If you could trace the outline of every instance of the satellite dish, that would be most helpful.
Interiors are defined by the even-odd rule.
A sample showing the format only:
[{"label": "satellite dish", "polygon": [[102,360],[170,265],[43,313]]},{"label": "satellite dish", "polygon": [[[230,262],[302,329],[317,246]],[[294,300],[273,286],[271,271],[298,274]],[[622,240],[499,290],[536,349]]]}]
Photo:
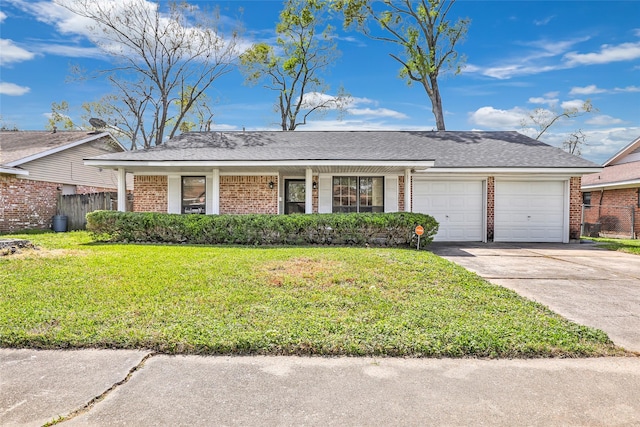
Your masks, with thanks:
[{"label": "satellite dish", "polygon": [[89,122],[94,128],[103,128],[107,125],[105,121],[101,119],[97,118],[91,118],[90,117]]}]

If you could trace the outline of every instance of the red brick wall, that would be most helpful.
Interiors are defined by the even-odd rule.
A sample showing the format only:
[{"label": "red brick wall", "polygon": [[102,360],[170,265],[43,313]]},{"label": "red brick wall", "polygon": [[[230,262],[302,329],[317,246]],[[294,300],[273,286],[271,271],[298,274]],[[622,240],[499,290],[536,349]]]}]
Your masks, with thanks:
[{"label": "red brick wall", "polygon": [[168,205],[168,180],[166,176],[140,176],[136,175],[134,178],[134,191],[133,208],[134,212],[155,212],[166,213]]},{"label": "red brick wall", "polygon": [[[316,189],[312,191],[312,212],[314,213],[318,213],[318,189]],[[312,182],[318,183],[318,176],[313,176]]]},{"label": "red brick wall", "polygon": [[405,187],[404,185],[405,179],[404,175],[398,177],[398,211],[400,212],[404,212],[405,210]]},{"label": "red brick wall", "polygon": [[487,240],[492,241],[494,237],[495,199],[495,177],[491,176],[487,178]]},{"label": "red brick wall", "polygon": [[[277,176],[220,176],[220,214],[246,214],[250,213],[273,214],[278,214],[278,181]],[[270,189],[268,183],[274,182],[274,188]]]},{"label": "red brick wall", "polygon": [[584,208],[584,223],[595,223],[599,221],[600,215],[611,215],[625,217],[621,220],[625,222],[628,215],[628,209],[617,209],[621,207],[633,207],[635,224],[634,231],[636,239],[640,234],[640,209],[638,206],[638,194],[640,188],[628,188],[624,189],[617,189],[601,191],[591,191],[591,208]]},{"label": "red brick wall", "polygon": [[30,229],[46,229],[51,228],[52,218],[56,214],[57,198],[59,192],[58,188],[61,184],[19,178],[11,175],[0,175],[0,233],[15,232]]},{"label": "red brick wall", "polygon": [[570,182],[570,196],[569,219],[569,240],[579,240],[581,232],[582,210],[582,194],[580,190],[581,184],[581,177],[571,177]]}]

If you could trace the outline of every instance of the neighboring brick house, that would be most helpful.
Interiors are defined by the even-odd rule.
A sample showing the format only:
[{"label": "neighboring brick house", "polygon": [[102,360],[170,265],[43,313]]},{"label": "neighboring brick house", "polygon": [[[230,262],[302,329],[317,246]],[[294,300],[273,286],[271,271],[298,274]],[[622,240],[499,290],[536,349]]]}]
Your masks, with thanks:
[{"label": "neighboring brick house", "polygon": [[126,174],[134,174],[134,211],[144,212],[227,214],[260,213],[266,214],[412,211],[431,214],[440,223],[436,241],[570,242],[579,239],[581,220],[580,180],[582,175],[599,171],[601,166],[515,132],[343,131],[239,132],[189,132],[173,138],[160,147],[106,155],[86,160],[86,165],[117,170],[122,183]]},{"label": "neighboring brick house", "polygon": [[84,131],[0,131],[0,233],[14,232],[29,229],[46,229],[51,227],[53,217],[56,213],[58,194],[83,194],[107,191],[115,191],[117,187],[117,177],[114,171],[85,166],[83,159],[103,154],[120,152],[125,150],[109,133],[88,133]]},{"label": "neighboring brick house", "polygon": [[599,235],[617,237],[625,237],[638,238],[640,234],[640,137],[639,137],[604,163],[604,169],[600,172],[583,176],[581,191],[583,195],[584,211],[584,234],[594,236]]}]

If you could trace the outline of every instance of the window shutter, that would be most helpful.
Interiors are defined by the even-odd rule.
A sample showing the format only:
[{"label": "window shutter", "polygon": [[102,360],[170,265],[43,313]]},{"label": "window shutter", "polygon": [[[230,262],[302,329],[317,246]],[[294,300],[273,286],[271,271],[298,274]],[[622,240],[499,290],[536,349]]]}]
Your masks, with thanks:
[{"label": "window shutter", "polygon": [[332,180],[331,176],[320,176],[318,182],[318,213],[332,213]]},{"label": "window shutter", "polygon": [[167,213],[181,213],[181,176],[173,176],[169,175],[168,178],[168,192],[167,196],[168,202]]},{"label": "window shutter", "polygon": [[398,177],[391,177],[387,176],[385,179],[385,202],[385,212],[398,212]]}]

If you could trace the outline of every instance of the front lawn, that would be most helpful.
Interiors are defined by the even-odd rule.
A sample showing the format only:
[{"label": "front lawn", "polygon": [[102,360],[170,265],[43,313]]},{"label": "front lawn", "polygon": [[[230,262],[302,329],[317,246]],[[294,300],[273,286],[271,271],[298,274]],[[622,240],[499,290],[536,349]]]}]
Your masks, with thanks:
[{"label": "front lawn", "polygon": [[432,357],[504,357],[595,356],[623,354],[603,332],[572,323],[544,308],[426,251],[366,248],[288,247],[269,248],[156,245],[93,244],[85,232],[12,236],[26,238],[42,248],[0,258],[0,347],[61,348],[142,348],[168,353],[226,354],[370,355]]},{"label": "front lawn", "polygon": [[596,242],[599,246],[611,250],[625,252],[640,255],[640,240],[604,238],[600,238],[584,237],[584,239],[592,240]]}]

